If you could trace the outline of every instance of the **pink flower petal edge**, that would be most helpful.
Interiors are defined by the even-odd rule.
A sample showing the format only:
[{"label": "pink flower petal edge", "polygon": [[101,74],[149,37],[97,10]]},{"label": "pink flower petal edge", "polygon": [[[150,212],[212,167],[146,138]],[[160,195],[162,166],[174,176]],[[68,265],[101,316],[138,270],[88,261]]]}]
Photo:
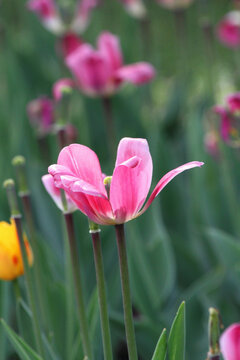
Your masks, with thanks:
[{"label": "pink flower petal edge", "polygon": [[220,346],[222,354],[223,354],[224,360],[239,360],[240,358],[240,323],[235,323],[228,327],[223,333],[220,338]]}]

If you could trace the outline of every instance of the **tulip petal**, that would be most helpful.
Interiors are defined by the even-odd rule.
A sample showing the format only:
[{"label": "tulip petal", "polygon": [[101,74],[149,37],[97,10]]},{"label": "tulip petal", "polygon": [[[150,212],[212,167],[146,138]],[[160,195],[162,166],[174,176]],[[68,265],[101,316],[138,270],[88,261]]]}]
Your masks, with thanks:
[{"label": "tulip petal", "polygon": [[116,81],[124,81],[129,82],[136,85],[140,85],[148,82],[152,80],[155,75],[155,70],[153,66],[148,63],[144,62],[140,62],[138,63],[121,67],[120,69],[115,72],[115,75]]},{"label": "tulip petal", "polygon": [[98,51],[95,51],[91,46],[87,44],[83,44],[70,54],[66,59],[66,63],[76,78],[79,85],[82,89],[84,91],[90,95],[94,95],[100,93],[104,93],[110,77],[111,71],[108,61],[105,56]]},{"label": "tulip petal", "polygon": [[172,170],[163,176],[154,189],[152,193],[147,202],[143,208],[138,214],[138,216],[139,216],[145,212],[151,204],[155,198],[171,180],[176,176],[186,170],[188,170],[195,167],[200,167],[205,164],[202,162],[194,161],[185,164],[173,170]]},{"label": "tulip petal", "polygon": [[64,93],[64,92],[71,91],[71,89],[73,89],[75,85],[74,81],[70,78],[62,78],[54,83],[53,88],[53,96],[56,102],[61,100]]},{"label": "tulip petal", "polygon": [[238,360],[240,356],[240,325],[239,323],[235,323],[226,329],[220,338],[220,345],[221,351],[225,360]]},{"label": "tulip petal", "polygon": [[117,155],[116,166],[114,171],[110,188],[110,203],[111,203],[114,215],[119,223],[130,220],[141,208],[147,196],[151,184],[152,176],[152,160],[147,141],[144,139],[137,139],[125,138],[120,141]]},{"label": "tulip petal", "polygon": [[120,46],[118,37],[108,32],[102,32],[98,39],[98,48],[101,53],[108,59],[110,67],[111,67],[112,71],[114,71],[120,68],[123,64],[122,54]]}]

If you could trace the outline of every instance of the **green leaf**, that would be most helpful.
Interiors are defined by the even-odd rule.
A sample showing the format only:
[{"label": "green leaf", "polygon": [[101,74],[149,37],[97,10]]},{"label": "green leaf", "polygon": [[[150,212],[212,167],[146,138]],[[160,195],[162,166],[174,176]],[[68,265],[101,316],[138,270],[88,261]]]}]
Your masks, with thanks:
[{"label": "green leaf", "polygon": [[185,360],[185,335],[186,331],[185,326],[185,302],[182,302],[182,303],[179,308],[171,328],[168,344],[168,350],[169,360]]},{"label": "green leaf", "polygon": [[1,319],[1,324],[3,325],[4,329],[5,330],[8,337],[16,351],[22,360],[43,360],[24,340],[20,337],[7,325],[3,319]]},{"label": "green leaf", "polygon": [[153,355],[152,360],[163,360],[166,358],[167,346],[167,336],[166,329],[163,329],[162,333],[161,334],[157,344]]}]

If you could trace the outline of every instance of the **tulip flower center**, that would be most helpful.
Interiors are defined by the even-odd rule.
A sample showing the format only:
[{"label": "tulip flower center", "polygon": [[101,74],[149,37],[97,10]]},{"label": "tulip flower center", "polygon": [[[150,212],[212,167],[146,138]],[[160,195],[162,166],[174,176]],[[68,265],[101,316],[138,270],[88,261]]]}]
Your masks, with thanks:
[{"label": "tulip flower center", "polygon": [[108,176],[104,178],[103,182],[105,186],[108,196],[109,199],[110,191],[110,187],[112,179],[112,176]]}]

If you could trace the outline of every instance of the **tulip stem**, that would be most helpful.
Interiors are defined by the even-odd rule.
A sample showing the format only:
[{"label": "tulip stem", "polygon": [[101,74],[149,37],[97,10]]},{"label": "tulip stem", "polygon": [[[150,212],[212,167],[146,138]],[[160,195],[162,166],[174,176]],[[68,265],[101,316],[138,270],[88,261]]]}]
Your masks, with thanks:
[{"label": "tulip stem", "polygon": [[115,153],[116,137],[115,131],[113,118],[112,103],[110,97],[103,97],[102,100],[105,118],[106,126],[106,130],[108,141],[109,152],[112,159],[113,154]]},{"label": "tulip stem", "polygon": [[112,349],[111,338],[109,320],[108,316],[107,303],[106,288],[104,274],[103,259],[101,245],[100,232],[99,228],[95,230],[90,230],[93,246],[95,266],[96,272],[96,276],[98,292],[98,296],[100,311],[101,325],[103,342],[104,354],[104,360],[113,360]]},{"label": "tulip stem", "polygon": [[72,213],[64,213],[64,215],[67,231],[68,238],[70,249],[72,265],[72,269],[73,273],[75,290],[76,295],[77,307],[79,318],[82,342],[83,346],[84,353],[88,358],[89,360],[93,360],[91,345],[90,346],[88,327],[86,314],[86,310],[83,295],[83,289],[80,272],[79,271],[80,268],[79,263],[78,252],[75,234],[74,228],[73,215]]},{"label": "tulip stem", "polygon": [[19,241],[24,267],[24,272],[26,279],[26,283],[28,298],[32,313],[33,327],[37,350],[40,356],[44,357],[43,345],[42,343],[40,323],[38,318],[38,314],[36,305],[34,297],[34,293],[32,283],[31,275],[28,263],[28,259],[25,245],[23,237],[21,217],[21,215],[14,215],[16,216],[12,216],[12,218],[15,222]]},{"label": "tulip stem", "polygon": [[17,324],[19,333],[23,338],[23,331],[21,322],[20,309],[21,293],[19,283],[17,278],[12,281],[13,287],[14,292],[16,301],[16,308]]},{"label": "tulip stem", "polygon": [[129,360],[138,360],[136,343],[134,327],[132,310],[132,306],[130,289],[130,285],[128,267],[126,247],[125,241],[124,224],[115,225],[116,236],[117,240],[118,252],[119,257],[120,271],[122,290],[123,303],[124,313],[124,318],[128,350]]},{"label": "tulip stem", "polygon": [[58,142],[59,150],[62,150],[66,145],[67,147],[68,140],[67,142],[67,137],[66,130],[65,126],[62,126],[57,129],[57,138]]}]

